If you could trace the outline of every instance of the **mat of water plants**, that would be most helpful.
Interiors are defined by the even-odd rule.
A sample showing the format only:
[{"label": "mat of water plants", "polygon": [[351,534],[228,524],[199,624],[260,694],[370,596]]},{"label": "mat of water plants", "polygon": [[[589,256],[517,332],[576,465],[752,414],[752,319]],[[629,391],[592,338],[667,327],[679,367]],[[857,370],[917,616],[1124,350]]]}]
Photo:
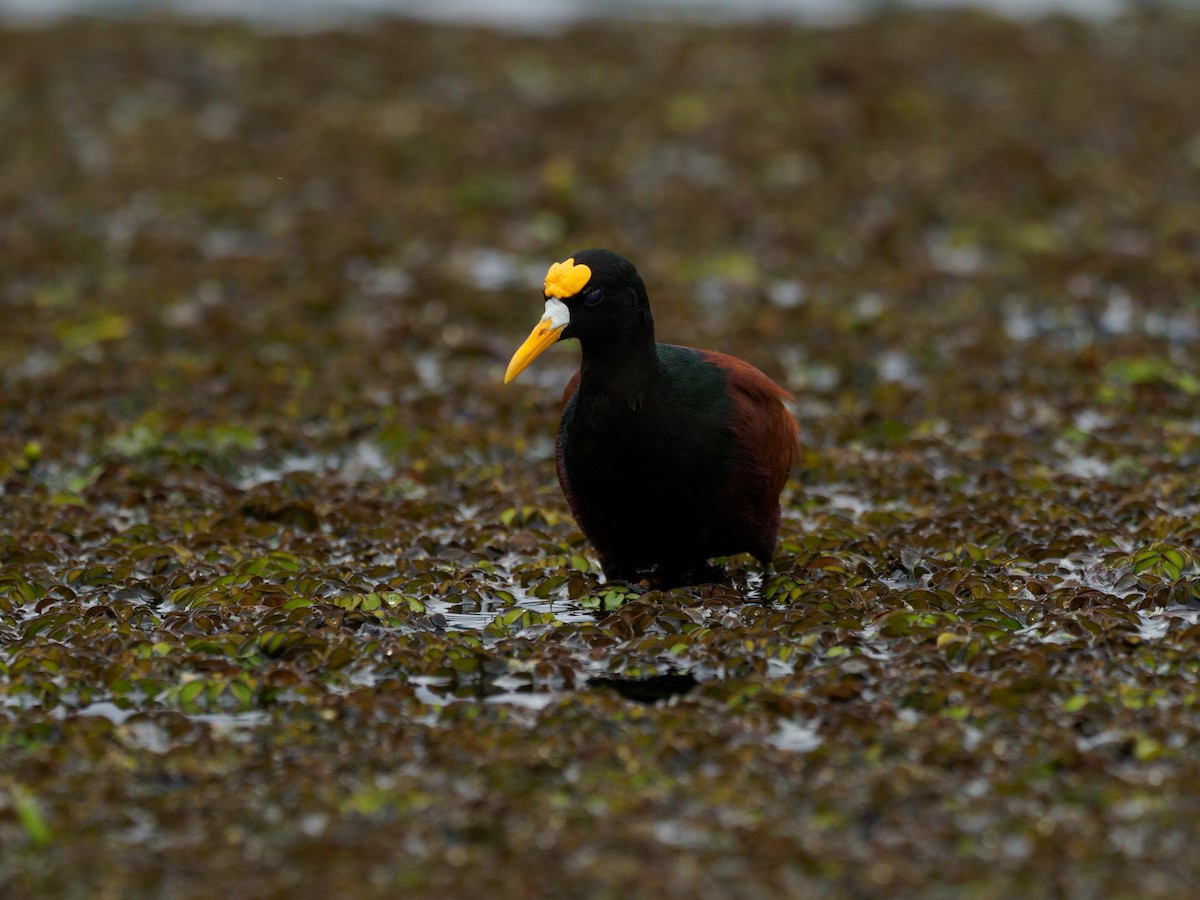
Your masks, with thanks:
[{"label": "mat of water plants", "polygon": [[[384,22],[341,31],[293,33],[165,20],[79,21],[0,31],[0,882],[8,896],[485,896],[605,897],[930,896],[1180,896],[1197,884],[1200,819],[1200,483],[1200,19],[1182,16],[1016,21],[965,14],[885,16],[838,27],[584,23],[541,34]],[[742,556],[719,562],[712,583],[643,594],[606,584],[556,485],[553,454],[560,398],[579,351],[563,343],[506,387],[504,364],[542,312],[541,280],[550,263],[591,245],[630,257],[648,282],[660,339],[738,354],[792,389],[805,449],[784,495],[783,529],[773,572]]]}]

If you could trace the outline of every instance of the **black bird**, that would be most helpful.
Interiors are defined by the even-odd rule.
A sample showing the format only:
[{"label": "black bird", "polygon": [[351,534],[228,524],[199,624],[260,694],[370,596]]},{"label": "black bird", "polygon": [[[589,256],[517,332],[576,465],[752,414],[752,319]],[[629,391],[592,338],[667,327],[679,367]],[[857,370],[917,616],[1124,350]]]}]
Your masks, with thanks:
[{"label": "black bird", "polygon": [[785,405],[793,397],[752,365],[730,355],[655,342],[654,325],[644,284],[632,263],[607,249],[588,249],[550,267],[545,282],[545,314],[508,365],[505,384],[517,376],[533,359],[558,340],[578,338],[582,351],[582,366],[566,386],[556,454],[559,481],[575,519],[597,551],[606,579],[634,583],[657,568],[649,583],[665,586],[682,583],[704,570],[707,559],[748,551],[766,566],[773,560],[780,522],[779,497],[797,453],[798,426]]}]

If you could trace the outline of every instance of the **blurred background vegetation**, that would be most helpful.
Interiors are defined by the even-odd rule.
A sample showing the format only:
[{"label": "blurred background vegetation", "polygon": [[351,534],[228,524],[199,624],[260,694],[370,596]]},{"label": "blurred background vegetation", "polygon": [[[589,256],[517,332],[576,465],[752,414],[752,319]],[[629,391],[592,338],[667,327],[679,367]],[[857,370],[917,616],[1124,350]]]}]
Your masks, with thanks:
[{"label": "blurred background vegetation", "polygon": [[[166,15],[156,6],[117,16],[28,18],[32,4],[6,0],[0,47],[0,881],[13,896],[476,895],[484,890],[530,896],[1187,895],[1199,874],[1191,847],[1199,808],[1196,539],[1200,312],[1200,19],[1178,6],[1103,4],[1012,19],[1013,5],[935,12],[872,4],[865,15],[708,21],[654,16],[446,22],[357,15],[365,7],[244,5],[252,21]],[[660,339],[735,352],[795,391],[805,455],[785,496],[783,539],[774,574],[734,558],[726,582],[637,597],[605,587],[554,483],[552,446],[560,392],[578,359],[573,347],[555,348],[513,386],[500,385],[505,362],[539,315],[546,265],[586,245],[608,246],[634,260],[650,288]]]}]

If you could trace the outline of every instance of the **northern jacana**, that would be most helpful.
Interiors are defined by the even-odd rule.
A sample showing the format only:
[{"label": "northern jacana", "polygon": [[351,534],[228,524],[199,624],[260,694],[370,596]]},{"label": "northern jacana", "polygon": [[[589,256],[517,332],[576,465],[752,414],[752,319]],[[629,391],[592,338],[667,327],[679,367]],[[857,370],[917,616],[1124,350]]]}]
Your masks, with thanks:
[{"label": "northern jacana", "polygon": [[606,579],[634,583],[647,574],[655,585],[679,584],[703,570],[709,558],[749,552],[767,567],[773,558],[780,524],[780,495],[797,453],[798,426],[786,405],[792,395],[746,361],[720,353],[655,342],[654,324],[644,283],[632,263],[607,249],[588,249],[550,267],[544,284],[545,314],[509,363],[504,382],[508,383],[555,341],[578,338],[582,351],[581,367],[566,386],[556,452],[559,481],[575,519],[597,551]]}]

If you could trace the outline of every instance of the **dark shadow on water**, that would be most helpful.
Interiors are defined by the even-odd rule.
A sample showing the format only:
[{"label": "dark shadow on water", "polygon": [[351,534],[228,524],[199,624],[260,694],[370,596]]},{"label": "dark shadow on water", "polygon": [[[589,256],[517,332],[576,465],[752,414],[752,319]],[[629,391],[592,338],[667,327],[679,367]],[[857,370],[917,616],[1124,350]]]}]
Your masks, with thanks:
[{"label": "dark shadow on water", "polygon": [[649,704],[687,693],[699,683],[689,672],[662,675],[641,679],[631,679],[599,677],[589,679],[588,686],[614,690],[623,697],[637,702]]}]

